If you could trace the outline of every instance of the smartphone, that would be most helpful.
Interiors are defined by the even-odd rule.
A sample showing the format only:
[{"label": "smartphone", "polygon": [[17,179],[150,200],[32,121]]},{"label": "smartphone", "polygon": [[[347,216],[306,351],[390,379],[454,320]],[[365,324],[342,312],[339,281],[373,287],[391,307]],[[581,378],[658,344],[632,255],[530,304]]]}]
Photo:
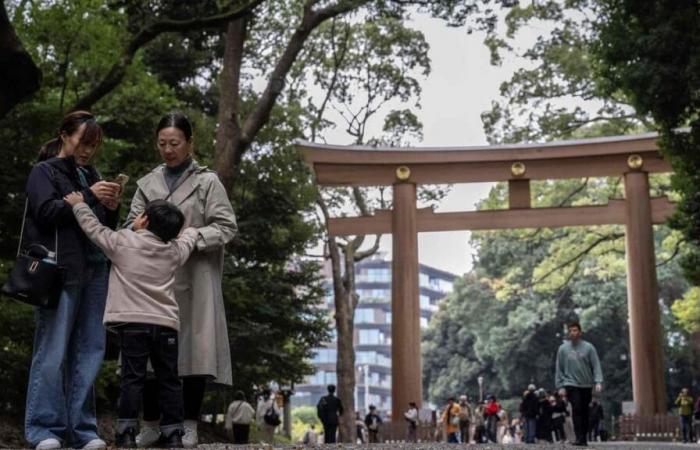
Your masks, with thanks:
[{"label": "smartphone", "polygon": [[129,176],[125,174],[121,173],[119,173],[111,182],[117,183],[121,186],[121,190],[123,190],[125,186],[129,179]]}]

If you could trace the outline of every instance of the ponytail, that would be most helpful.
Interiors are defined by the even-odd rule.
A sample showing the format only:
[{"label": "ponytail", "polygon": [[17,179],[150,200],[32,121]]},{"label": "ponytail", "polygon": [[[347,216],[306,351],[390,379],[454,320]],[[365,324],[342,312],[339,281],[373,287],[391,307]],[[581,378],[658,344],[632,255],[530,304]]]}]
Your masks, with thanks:
[{"label": "ponytail", "polygon": [[44,143],[40,149],[38,155],[38,162],[40,162],[56,156],[59,152],[61,147],[62,142],[60,138],[61,137],[50,140]]}]

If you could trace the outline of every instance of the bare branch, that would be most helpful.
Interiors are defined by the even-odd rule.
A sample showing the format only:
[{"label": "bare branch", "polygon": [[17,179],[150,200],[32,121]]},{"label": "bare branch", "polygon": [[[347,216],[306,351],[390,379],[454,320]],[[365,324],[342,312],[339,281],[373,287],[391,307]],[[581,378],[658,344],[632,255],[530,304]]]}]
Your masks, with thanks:
[{"label": "bare branch", "polygon": [[379,250],[380,242],[382,235],[378,234],[375,237],[375,241],[373,245],[370,249],[360,252],[359,251],[355,253],[354,262],[358,262],[374,254]]}]

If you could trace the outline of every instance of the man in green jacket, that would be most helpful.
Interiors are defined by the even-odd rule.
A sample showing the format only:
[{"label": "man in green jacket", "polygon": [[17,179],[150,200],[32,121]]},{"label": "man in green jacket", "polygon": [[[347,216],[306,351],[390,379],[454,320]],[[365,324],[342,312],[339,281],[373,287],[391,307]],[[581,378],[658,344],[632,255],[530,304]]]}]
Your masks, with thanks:
[{"label": "man in green jacket", "polygon": [[692,428],[693,400],[687,388],[683,388],[680,393],[675,402],[679,409],[680,422],[684,444],[693,441]]},{"label": "man in green jacket", "polygon": [[582,334],[580,323],[573,321],[567,325],[569,340],[564,342],[559,348],[556,361],[555,383],[561,394],[565,394],[572,405],[572,416],[576,438],[574,445],[587,446],[588,418],[588,410],[592,395],[593,387],[598,394],[602,391],[603,376],[597,352],[594,346],[581,338]]}]

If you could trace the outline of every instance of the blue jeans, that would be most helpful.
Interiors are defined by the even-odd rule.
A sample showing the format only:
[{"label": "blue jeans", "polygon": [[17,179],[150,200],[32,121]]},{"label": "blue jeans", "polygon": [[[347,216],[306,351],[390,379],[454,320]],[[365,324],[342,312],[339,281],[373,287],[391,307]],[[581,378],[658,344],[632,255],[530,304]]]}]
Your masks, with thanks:
[{"label": "blue jeans", "polygon": [[525,443],[535,443],[536,433],[536,422],[537,422],[536,418],[525,418],[524,429],[525,427]]},{"label": "blue jeans", "polygon": [[98,373],[104,356],[106,333],[102,322],[104,313],[108,280],[108,265],[104,263],[87,267],[80,282],[65,285],[56,309],[38,308],[36,314],[36,328],[33,353],[28,386],[25,419],[25,438],[33,448],[41,441],[50,438],[58,439],[65,446],[71,445],[78,448],[98,437],[93,383]]},{"label": "blue jeans", "polygon": [[692,415],[680,415],[680,421],[682,438],[684,443],[693,441],[692,424]]}]

